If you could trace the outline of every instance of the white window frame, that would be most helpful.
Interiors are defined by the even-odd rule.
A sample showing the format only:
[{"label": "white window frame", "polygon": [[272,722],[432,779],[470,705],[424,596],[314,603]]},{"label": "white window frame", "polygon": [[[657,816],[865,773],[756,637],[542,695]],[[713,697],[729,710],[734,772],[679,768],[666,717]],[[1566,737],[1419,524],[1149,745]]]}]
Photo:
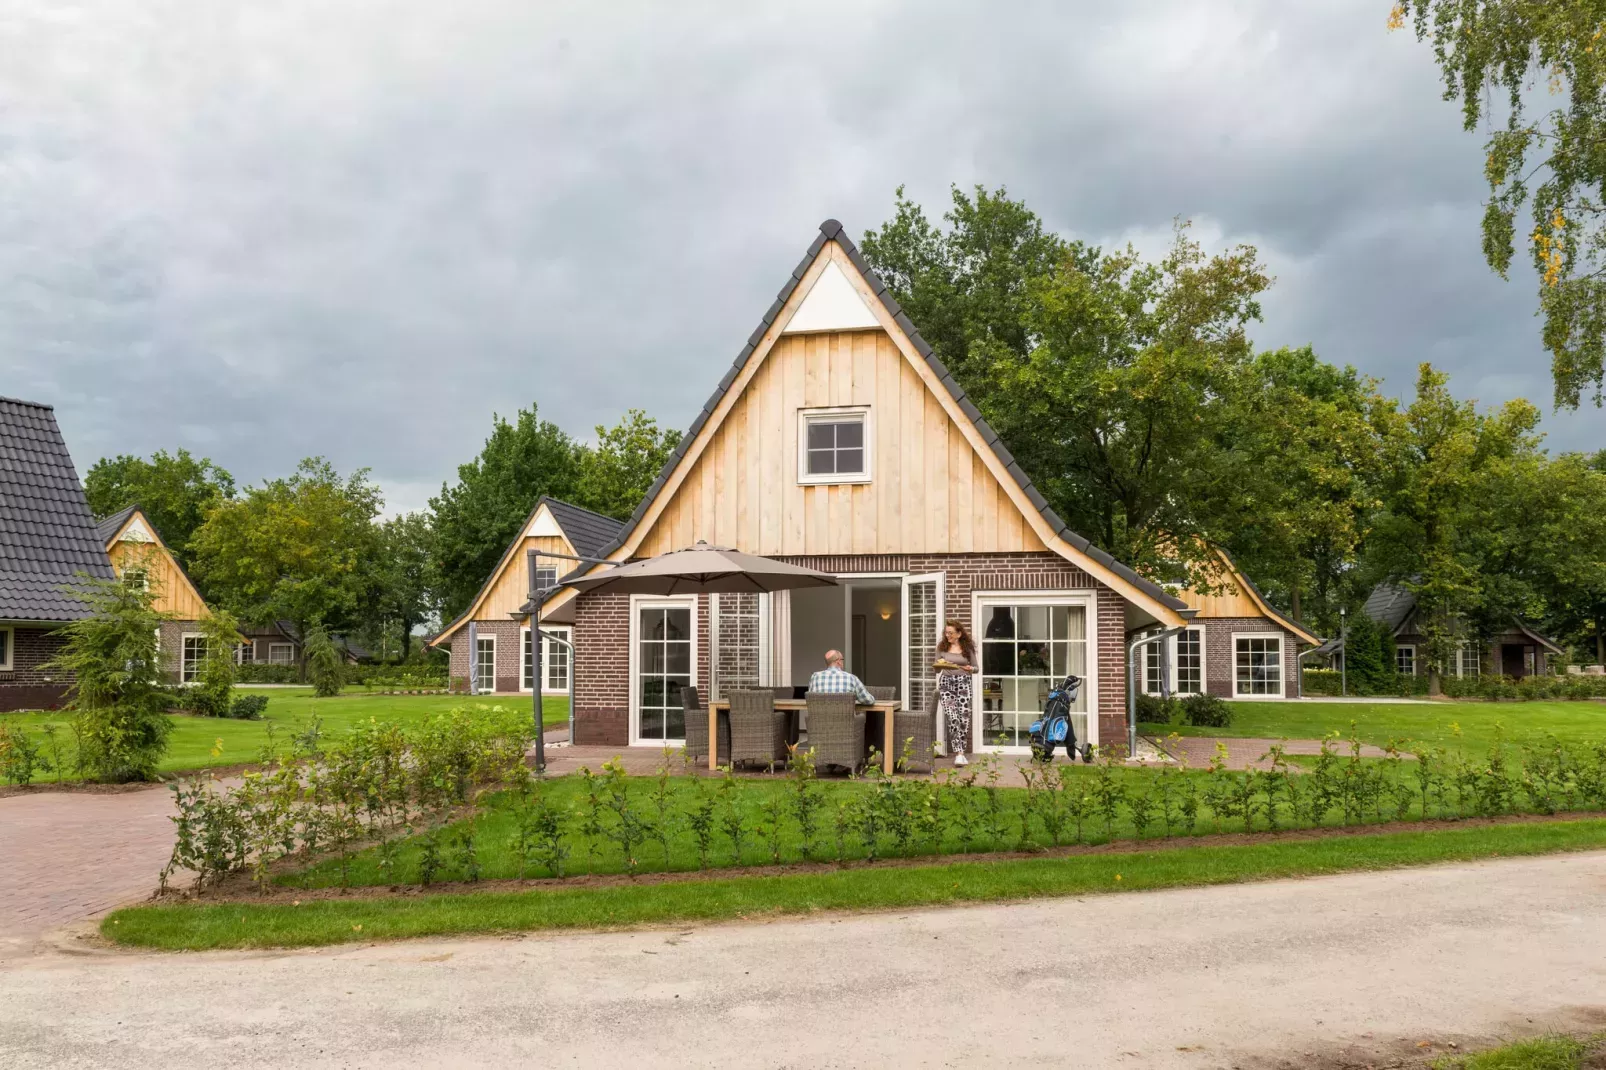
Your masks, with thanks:
[{"label": "white window frame", "polygon": [[[571,625],[543,624],[540,629],[542,633],[542,661],[543,675],[548,675],[553,652],[560,648],[548,635],[557,635],[569,642],[570,648],[563,648],[563,653],[568,655],[567,674],[572,679],[573,665],[572,647],[573,639],[573,629]],[[527,625],[521,628],[520,645],[520,690],[527,694],[532,692],[531,673],[533,666],[527,654],[531,649],[531,628]],[[554,687],[544,681],[542,694],[566,695],[570,692],[567,680],[562,687]]]},{"label": "white window frame", "polygon": [[14,653],[15,641],[15,629],[11,626],[0,626],[0,634],[4,634],[5,638],[3,655],[0,659],[0,672],[14,672],[15,657]]},{"label": "white window frame", "polygon": [[[194,677],[186,678],[191,663],[188,659],[189,641],[193,639],[205,641],[206,637],[203,633],[193,632],[182,632],[178,654],[178,675],[179,683],[183,686],[193,686],[197,681]],[[205,656],[204,654],[193,663],[196,677],[198,677],[200,665]]]},{"label": "white window frame", "polygon": [[118,578],[126,586],[133,587],[137,586],[131,581],[136,577],[138,578],[137,589],[142,592],[148,592],[150,588],[150,571],[147,565],[142,564],[130,566],[125,565],[118,572]]},{"label": "white window frame", "polygon": [[[1483,649],[1481,645],[1475,642],[1467,642],[1460,645],[1457,651],[1456,666],[1456,676],[1464,678],[1469,677],[1476,678],[1481,676],[1481,669]],[[1468,654],[1476,658],[1477,664],[1475,670],[1469,674],[1467,670]]]},{"label": "white window frame", "polygon": [[656,739],[644,740],[640,734],[639,668],[640,652],[640,613],[642,609],[690,607],[689,626],[691,639],[690,660],[690,685],[696,687],[701,686],[698,674],[700,657],[699,622],[700,597],[695,595],[660,596],[635,594],[630,596],[628,680],[629,686],[629,746],[645,745],[678,747],[684,745],[684,738]]},{"label": "white window frame", "polygon": [[[1396,673],[1414,677],[1418,675],[1417,645],[1413,643],[1396,644],[1396,659],[1394,669]],[[1410,673],[1403,673],[1400,668],[1400,653],[1409,652],[1410,657],[1411,669]]]},{"label": "white window frame", "polygon": [[[1087,670],[1082,682],[1081,695],[1085,698],[1087,737],[1077,742],[1099,747],[1099,681],[1103,667],[1100,660],[1099,619],[1096,593],[1085,589],[1054,591],[1038,590],[1024,591],[973,591],[971,600],[973,636],[977,645],[978,658],[982,656],[982,641],[976,623],[984,620],[984,608],[990,604],[1019,605],[1035,604],[1076,606],[1084,609],[1086,622]],[[997,746],[989,747],[982,745],[982,691],[979,672],[973,677],[971,742],[972,750],[1004,754],[1030,754],[1030,746],[1007,747]]]},{"label": "white window frame", "polygon": [[[497,663],[497,636],[493,631],[476,635],[475,647],[471,654],[474,659],[478,687],[477,694],[494,694],[496,686],[495,671]],[[480,671],[480,645],[490,643],[491,661],[491,675],[488,681],[484,678],[484,674]]]},{"label": "white window frame", "polygon": [[[1232,632],[1231,637],[1231,677],[1233,695],[1234,699],[1263,700],[1283,699],[1286,695],[1288,671],[1286,661],[1286,638],[1281,632],[1263,631],[1251,631],[1247,632]],[[1264,639],[1273,640],[1277,643],[1278,687],[1276,693],[1240,693],[1237,670],[1237,644],[1240,639]]]},{"label": "white window frame", "polygon": [[[1185,696],[1207,692],[1206,629],[1200,625],[1189,625],[1185,631],[1197,634],[1199,642],[1199,691],[1185,692],[1178,690],[1180,671],[1178,640],[1181,634],[1168,637],[1164,644],[1169,667],[1169,675],[1172,696]],[[1149,657],[1157,644],[1150,644],[1144,648],[1141,666],[1142,675],[1139,687],[1145,695],[1159,695],[1158,691],[1149,687]]]},{"label": "white window frame", "polygon": [[[797,478],[800,485],[848,485],[867,484],[872,481],[874,466],[874,430],[870,405],[804,408],[798,410],[797,442]],[[859,473],[827,473],[811,474],[807,468],[808,430],[811,423],[819,422],[824,423],[847,422],[850,417],[858,417],[863,427],[864,443],[863,449],[864,457],[863,471]]]},{"label": "white window frame", "polygon": [[[268,649],[268,664],[275,665],[295,665],[294,643],[285,642],[270,642]],[[281,649],[289,652],[285,661],[280,661],[275,656],[275,651]]]},{"label": "white window frame", "polygon": [[255,664],[255,641],[248,640],[236,643],[235,654],[235,661],[237,665]]}]

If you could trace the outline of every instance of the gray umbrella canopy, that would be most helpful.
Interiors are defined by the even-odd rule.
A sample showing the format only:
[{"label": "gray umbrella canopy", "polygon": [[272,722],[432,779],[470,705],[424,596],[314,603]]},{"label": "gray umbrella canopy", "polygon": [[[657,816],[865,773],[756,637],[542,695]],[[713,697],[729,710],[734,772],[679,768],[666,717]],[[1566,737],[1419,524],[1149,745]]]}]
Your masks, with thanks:
[{"label": "gray umbrella canopy", "polygon": [[581,591],[660,595],[707,593],[765,592],[838,585],[836,578],[826,573],[698,541],[693,546],[569,581],[565,585]]}]

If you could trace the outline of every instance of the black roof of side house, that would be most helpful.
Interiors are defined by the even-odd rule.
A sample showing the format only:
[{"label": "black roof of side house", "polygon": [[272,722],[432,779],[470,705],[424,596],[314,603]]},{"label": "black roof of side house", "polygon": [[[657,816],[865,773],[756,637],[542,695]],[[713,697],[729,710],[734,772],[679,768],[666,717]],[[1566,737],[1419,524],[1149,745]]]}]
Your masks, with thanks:
[{"label": "black roof of side house", "polygon": [[115,577],[51,406],[0,397],[0,620],[55,623],[80,619],[89,615],[89,605],[62,588],[78,585],[83,575],[108,580]]}]

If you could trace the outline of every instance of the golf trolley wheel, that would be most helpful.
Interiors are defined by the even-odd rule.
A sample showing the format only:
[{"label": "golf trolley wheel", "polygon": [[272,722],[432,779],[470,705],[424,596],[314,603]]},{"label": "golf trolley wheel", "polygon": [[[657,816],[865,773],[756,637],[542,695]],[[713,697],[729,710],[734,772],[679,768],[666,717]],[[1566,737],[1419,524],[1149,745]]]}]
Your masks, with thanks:
[{"label": "golf trolley wheel", "polygon": [[1046,763],[1051,762],[1053,758],[1054,745],[1044,740],[1033,740],[1032,745],[1032,751],[1034,760]]}]

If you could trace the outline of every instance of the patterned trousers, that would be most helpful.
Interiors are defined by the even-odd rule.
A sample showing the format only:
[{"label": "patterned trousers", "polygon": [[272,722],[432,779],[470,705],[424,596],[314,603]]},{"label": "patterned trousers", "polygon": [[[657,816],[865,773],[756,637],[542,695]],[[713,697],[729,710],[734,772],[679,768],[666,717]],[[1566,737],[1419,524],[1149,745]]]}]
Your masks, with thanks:
[{"label": "patterned trousers", "polygon": [[953,671],[938,672],[937,685],[938,710],[947,730],[947,750],[950,755],[968,751],[972,714],[972,679],[969,673]]}]

